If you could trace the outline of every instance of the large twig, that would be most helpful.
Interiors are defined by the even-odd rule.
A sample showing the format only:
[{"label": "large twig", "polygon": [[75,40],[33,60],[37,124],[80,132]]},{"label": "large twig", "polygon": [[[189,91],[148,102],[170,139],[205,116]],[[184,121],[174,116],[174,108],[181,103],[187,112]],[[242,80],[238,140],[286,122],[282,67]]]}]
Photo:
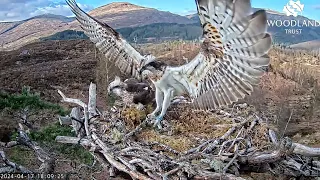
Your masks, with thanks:
[{"label": "large twig", "polygon": [[252,154],[253,155],[243,156],[239,157],[239,161],[243,164],[259,164],[276,162],[281,160],[287,155],[291,154],[291,150],[292,144],[291,140],[287,138],[284,138],[281,143],[277,150],[273,150],[275,151],[264,153],[266,152],[260,152]]},{"label": "large twig", "polygon": [[295,143],[293,143],[293,153],[296,154],[297,154],[309,157],[320,157],[320,148],[312,148],[301,144]]},{"label": "large twig", "polygon": [[88,105],[89,119],[91,119],[93,117],[97,116],[98,114],[96,110],[96,85],[93,83],[91,83],[89,89],[89,100]]},{"label": "large twig", "polygon": [[59,89],[58,92],[63,99],[64,102],[67,102],[76,104],[82,107],[84,111],[84,115],[85,121],[84,123],[86,135],[89,136],[90,136],[89,125],[88,126],[89,120],[89,116],[88,107],[85,103],[78,99],[67,98]]},{"label": "large twig", "polygon": [[150,178],[138,172],[132,170],[127,167],[121,163],[115,160],[112,156],[112,155],[106,152],[102,151],[100,151],[111,165],[115,167],[119,170],[128,174],[133,178],[144,180],[151,180]]},{"label": "large twig", "polygon": [[17,141],[3,142],[0,141],[0,147],[5,148],[9,148],[19,145],[19,143]]},{"label": "large twig", "polygon": [[85,138],[72,137],[64,136],[57,136],[55,140],[56,141],[60,143],[69,144],[82,144],[80,145],[85,146],[87,147],[92,146],[92,145],[91,141]]},{"label": "large twig", "polygon": [[71,103],[76,104],[84,108],[84,107],[88,107],[87,106],[85,103],[78,99],[67,98],[59,89],[58,92],[63,99],[64,102],[68,102]]},{"label": "large twig", "polygon": [[214,140],[214,142],[205,148],[202,152],[204,153],[208,153],[212,151],[216,146],[232,134],[237,128],[238,127],[234,126],[228,130],[225,134],[218,139]]}]

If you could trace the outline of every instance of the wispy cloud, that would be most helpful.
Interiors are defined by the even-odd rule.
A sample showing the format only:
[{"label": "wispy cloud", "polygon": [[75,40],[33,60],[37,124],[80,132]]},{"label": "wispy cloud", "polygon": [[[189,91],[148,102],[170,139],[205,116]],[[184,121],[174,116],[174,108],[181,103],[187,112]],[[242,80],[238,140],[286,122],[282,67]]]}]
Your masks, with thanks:
[{"label": "wispy cloud", "polygon": [[[68,5],[66,5],[64,1],[52,0],[1,0],[0,3],[0,21],[4,22],[5,21],[17,21],[26,19],[35,16],[43,14],[54,14],[68,16],[72,15],[72,13],[69,8]],[[88,5],[79,4],[81,8],[85,10],[86,11],[93,9],[93,7]]]}]

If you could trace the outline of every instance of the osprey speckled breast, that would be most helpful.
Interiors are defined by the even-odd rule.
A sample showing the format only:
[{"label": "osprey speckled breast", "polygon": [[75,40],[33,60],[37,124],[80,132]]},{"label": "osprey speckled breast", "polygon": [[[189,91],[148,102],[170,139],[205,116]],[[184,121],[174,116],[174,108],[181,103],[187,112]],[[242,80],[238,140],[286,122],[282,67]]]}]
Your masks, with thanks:
[{"label": "osprey speckled breast", "polygon": [[156,99],[157,107],[149,116],[154,116],[161,111],[157,118],[156,125],[159,125],[169,106],[174,96],[187,95],[192,99],[194,108],[201,110],[209,110],[232,104],[250,94],[253,90],[253,85],[257,84],[264,72],[261,68],[269,65],[269,58],[267,54],[271,46],[271,37],[267,32],[267,23],[266,12],[263,10],[252,12],[250,0],[196,0],[196,6],[203,30],[202,42],[200,52],[193,60],[186,64],[178,67],[174,67],[168,66],[164,63],[156,60],[154,56],[143,56],[121,37],[119,33],[106,24],[99,21],[89,15],[79,8],[74,0],[66,0],[71,8],[85,33],[101,52],[118,66],[123,73],[131,74],[133,77],[141,79],[150,77],[156,89]]}]

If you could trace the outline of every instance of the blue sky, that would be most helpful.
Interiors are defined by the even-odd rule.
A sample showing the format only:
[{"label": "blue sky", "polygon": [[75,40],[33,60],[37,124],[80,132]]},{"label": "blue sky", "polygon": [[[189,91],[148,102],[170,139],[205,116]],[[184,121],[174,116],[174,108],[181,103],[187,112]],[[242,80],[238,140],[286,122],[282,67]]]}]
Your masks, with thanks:
[{"label": "blue sky", "polygon": [[[127,2],[143,6],[152,7],[160,10],[174,12],[172,13],[184,14],[195,11],[195,4],[194,0],[127,0]],[[283,8],[290,0],[251,0],[253,7],[269,9],[275,10],[281,12]],[[305,4],[303,15],[308,17],[314,19],[320,20],[320,0],[300,0],[301,4]],[[115,0],[117,1],[111,0],[77,0],[77,2],[84,4],[89,4],[95,7],[101,6],[113,2],[123,2],[123,0]]]},{"label": "blue sky", "polygon": [[[26,19],[30,17],[38,15],[47,13],[58,14],[68,16],[72,15],[72,14],[68,6],[66,5],[64,0],[0,0],[0,21],[13,21]],[[93,10],[92,9],[109,3],[116,2],[122,2],[126,1],[137,5],[149,7],[164,11],[168,11],[179,14],[184,15],[194,13],[196,9],[194,0],[76,0],[85,11]],[[252,0],[252,6],[254,7],[274,10],[277,11],[282,12],[283,7],[290,1],[288,0]],[[312,19],[320,20],[320,0],[300,0],[301,3],[305,5],[304,8],[303,15],[308,17]]]}]

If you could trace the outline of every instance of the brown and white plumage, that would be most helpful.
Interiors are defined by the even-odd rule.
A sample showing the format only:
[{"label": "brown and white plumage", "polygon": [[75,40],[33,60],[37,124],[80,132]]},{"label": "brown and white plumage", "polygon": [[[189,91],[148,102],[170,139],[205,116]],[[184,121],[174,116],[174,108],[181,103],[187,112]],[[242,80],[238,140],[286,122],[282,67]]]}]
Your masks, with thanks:
[{"label": "brown and white plumage", "polygon": [[174,96],[189,95],[193,101],[194,107],[203,110],[208,110],[231,104],[248,95],[253,91],[253,85],[257,84],[263,73],[262,67],[269,65],[269,58],[267,54],[271,46],[271,36],[266,32],[267,28],[266,13],[262,10],[252,13],[250,0],[196,0],[196,4],[203,31],[203,40],[199,54],[193,60],[186,64],[179,67],[170,67],[161,62],[155,60],[154,56],[142,56],[131,46],[114,30],[106,24],[102,23],[88,15],[79,8],[74,0],[67,0],[67,2],[76,16],[86,34],[106,56],[115,62],[122,72],[129,73],[137,78],[147,76],[153,83],[155,87],[157,107],[151,115],[154,115],[161,110],[160,114],[157,118],[157,123],[161,121]]},{"label": "brown and white plumage", "polygon": [[267,32],[266,14],[264,10],[260,10],[254,13],[251,12],[251,7],[250,0],[197,0],[196,2],[199,15],[203,29],[203,41],[200,52],[190,63],[172,70],[175,79],[183,83],[188,90],[190,95],[194,98],[194,106],[198,109],[208,110],[231,104],[248,95],[253,91],[252,85],[257,84],[264,71],[259,68],[269,65],[269,58],[267,53],[271,46],[271,38]]},{"label": "brown and white plumage", "polygon": [[107,59],[111,59],[120,69],[124,73],[130,74],[137,78],[141,78],[139,72],[140,68],[145,64],[155,59],[151,56],[143,56],[138,52],[127,42],[121,36],[121,35],[108,25],[97,20],[86,13],[76,4],[75,0],[66,0],[67,4],[71,7],[72,12],[76,15],[76,19],[80,22],[80,25],[84,32],[96,46],[100,51],[100,52],[104,54]]}]

